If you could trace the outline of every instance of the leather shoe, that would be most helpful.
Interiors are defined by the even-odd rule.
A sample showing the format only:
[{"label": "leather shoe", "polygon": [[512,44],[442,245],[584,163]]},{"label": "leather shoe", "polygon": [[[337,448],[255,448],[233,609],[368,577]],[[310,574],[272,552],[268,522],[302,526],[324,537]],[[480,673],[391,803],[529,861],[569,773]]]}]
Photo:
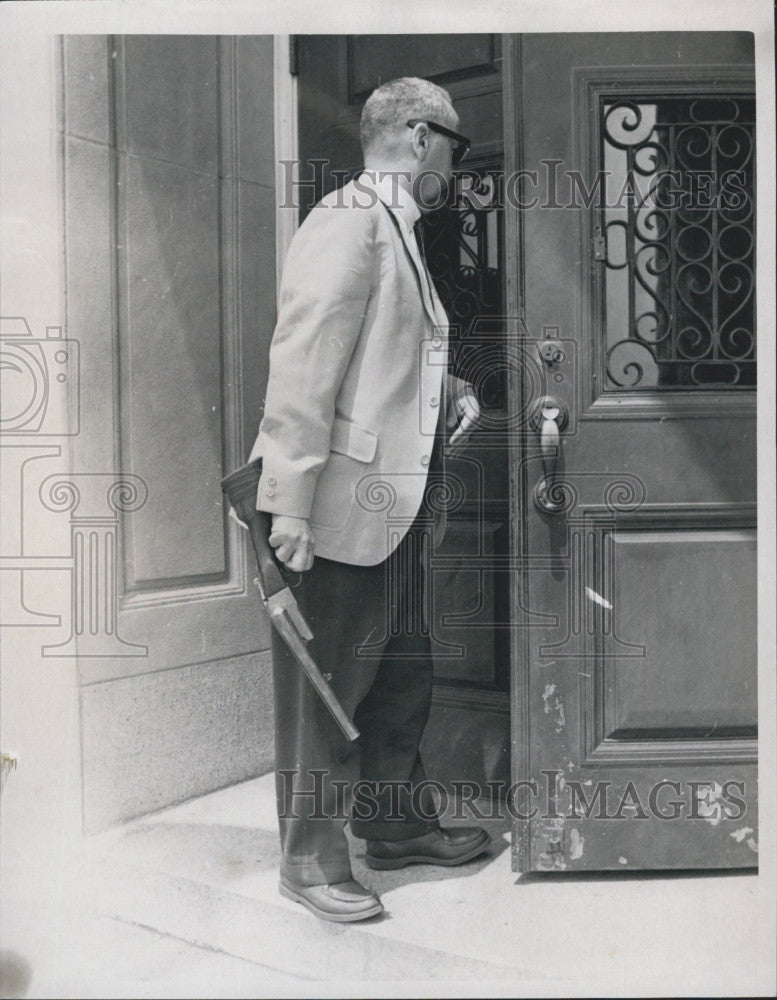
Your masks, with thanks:
[{"label": "leather shoe", "polygon": [[483,853],[491,843],[491,838],[485,830],[475,827],[445,829],[441,828],[417,837],[396,841],[368,840],[365,860],[368,867],[373,869],[390,870],[402,868],[409,864],[429,864],[447,866],[455,866],[473,859]]},{"label": "leather shoe", "polygon": [[350,922],[366,919],[382,913],[384,908],[378,897],[355,880],[323,885],[305,886],[294,883],[282,875],[279,886],[281,895],[301,904],[322,919],[338,922]]}]

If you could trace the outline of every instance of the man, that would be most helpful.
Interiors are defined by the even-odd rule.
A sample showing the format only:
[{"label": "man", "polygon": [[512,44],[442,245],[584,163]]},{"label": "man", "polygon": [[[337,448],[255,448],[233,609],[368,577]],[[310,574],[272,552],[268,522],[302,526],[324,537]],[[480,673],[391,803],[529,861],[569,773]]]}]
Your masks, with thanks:
[{"label": "man", "polygon": [[447,318],[428,274],[415,226],[422,214],[441,204],[455,162],[470,144],[455,132],[459,122],[447,92],[427,81],[405,77],[380,86],[366,102],[360,125],[366,171],[315,206],[293,239],[285,265],[263,418],[251,457],[264,459],[256,507],[273,515],[270,539],[314,634],[309,649],[362,734],[356,745],[349,746],[283,645],[274,635],[277,788],[282,854],[280,891],[326,920],[352,921],[382,913],[380,899],[353,879],[344,827],[366,842],[366,863],[371,868],[392,869],[411,863],[457,865],[480,855],[490,842],[486,832],[476,828],[442,830],[429,795],[418,747],[430,710],[432,682],[428,603],[424,570],[432,540],[444,529],[444,512],[438,498],[446,427],[453,430],[448,446],[461,446],[478,415],[473,390],[448,374]]}]

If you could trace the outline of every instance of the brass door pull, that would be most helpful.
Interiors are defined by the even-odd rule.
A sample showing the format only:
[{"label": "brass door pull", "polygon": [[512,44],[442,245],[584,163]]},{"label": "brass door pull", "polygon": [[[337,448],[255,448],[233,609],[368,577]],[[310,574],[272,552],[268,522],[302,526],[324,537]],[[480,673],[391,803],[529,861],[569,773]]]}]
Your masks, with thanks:
[{"label": "brass door pull", "polygon": [[565,505],[563,492],[556,488],[556,476],[560,446],[560,434],[567,427],[569,419],[568,409],[563,402],[554,397],[544,395],[537,402],[531,416],[531,425],[539,433],[544,475],[535,487],[534,494],[534,504],[542,513],[555,514],[563,511]]}]

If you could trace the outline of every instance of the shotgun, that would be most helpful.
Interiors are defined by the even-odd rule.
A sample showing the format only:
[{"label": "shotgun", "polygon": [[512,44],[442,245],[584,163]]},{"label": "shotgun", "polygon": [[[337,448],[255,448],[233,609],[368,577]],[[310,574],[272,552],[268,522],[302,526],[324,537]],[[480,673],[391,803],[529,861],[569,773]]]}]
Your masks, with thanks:
[{"label": "shotgun", "polygon": [[360,735],[307,650],[305,643],[314,637],[292,593],[284,580],[268,541],[271,527],[271,515],[256,509],[257,490],[262,470],[262,461],[261,457],[237,470],[221,480],[221,489],[237,516],[248,528],[258,566],[257,584],[272,625],[279,633],[348,740],[355,741]]}]

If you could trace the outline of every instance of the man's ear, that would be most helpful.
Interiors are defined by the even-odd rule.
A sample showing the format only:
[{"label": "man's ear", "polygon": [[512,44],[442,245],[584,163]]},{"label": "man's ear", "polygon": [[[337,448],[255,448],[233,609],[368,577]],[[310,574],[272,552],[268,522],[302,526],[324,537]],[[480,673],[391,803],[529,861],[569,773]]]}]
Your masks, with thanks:
[{"label": "man's ear", "polygon": [[412,141],[413,149],[419,161],[423,161],[428,154],[429,148],[430,131],[424,122],[420,122],[414,127]]}]

